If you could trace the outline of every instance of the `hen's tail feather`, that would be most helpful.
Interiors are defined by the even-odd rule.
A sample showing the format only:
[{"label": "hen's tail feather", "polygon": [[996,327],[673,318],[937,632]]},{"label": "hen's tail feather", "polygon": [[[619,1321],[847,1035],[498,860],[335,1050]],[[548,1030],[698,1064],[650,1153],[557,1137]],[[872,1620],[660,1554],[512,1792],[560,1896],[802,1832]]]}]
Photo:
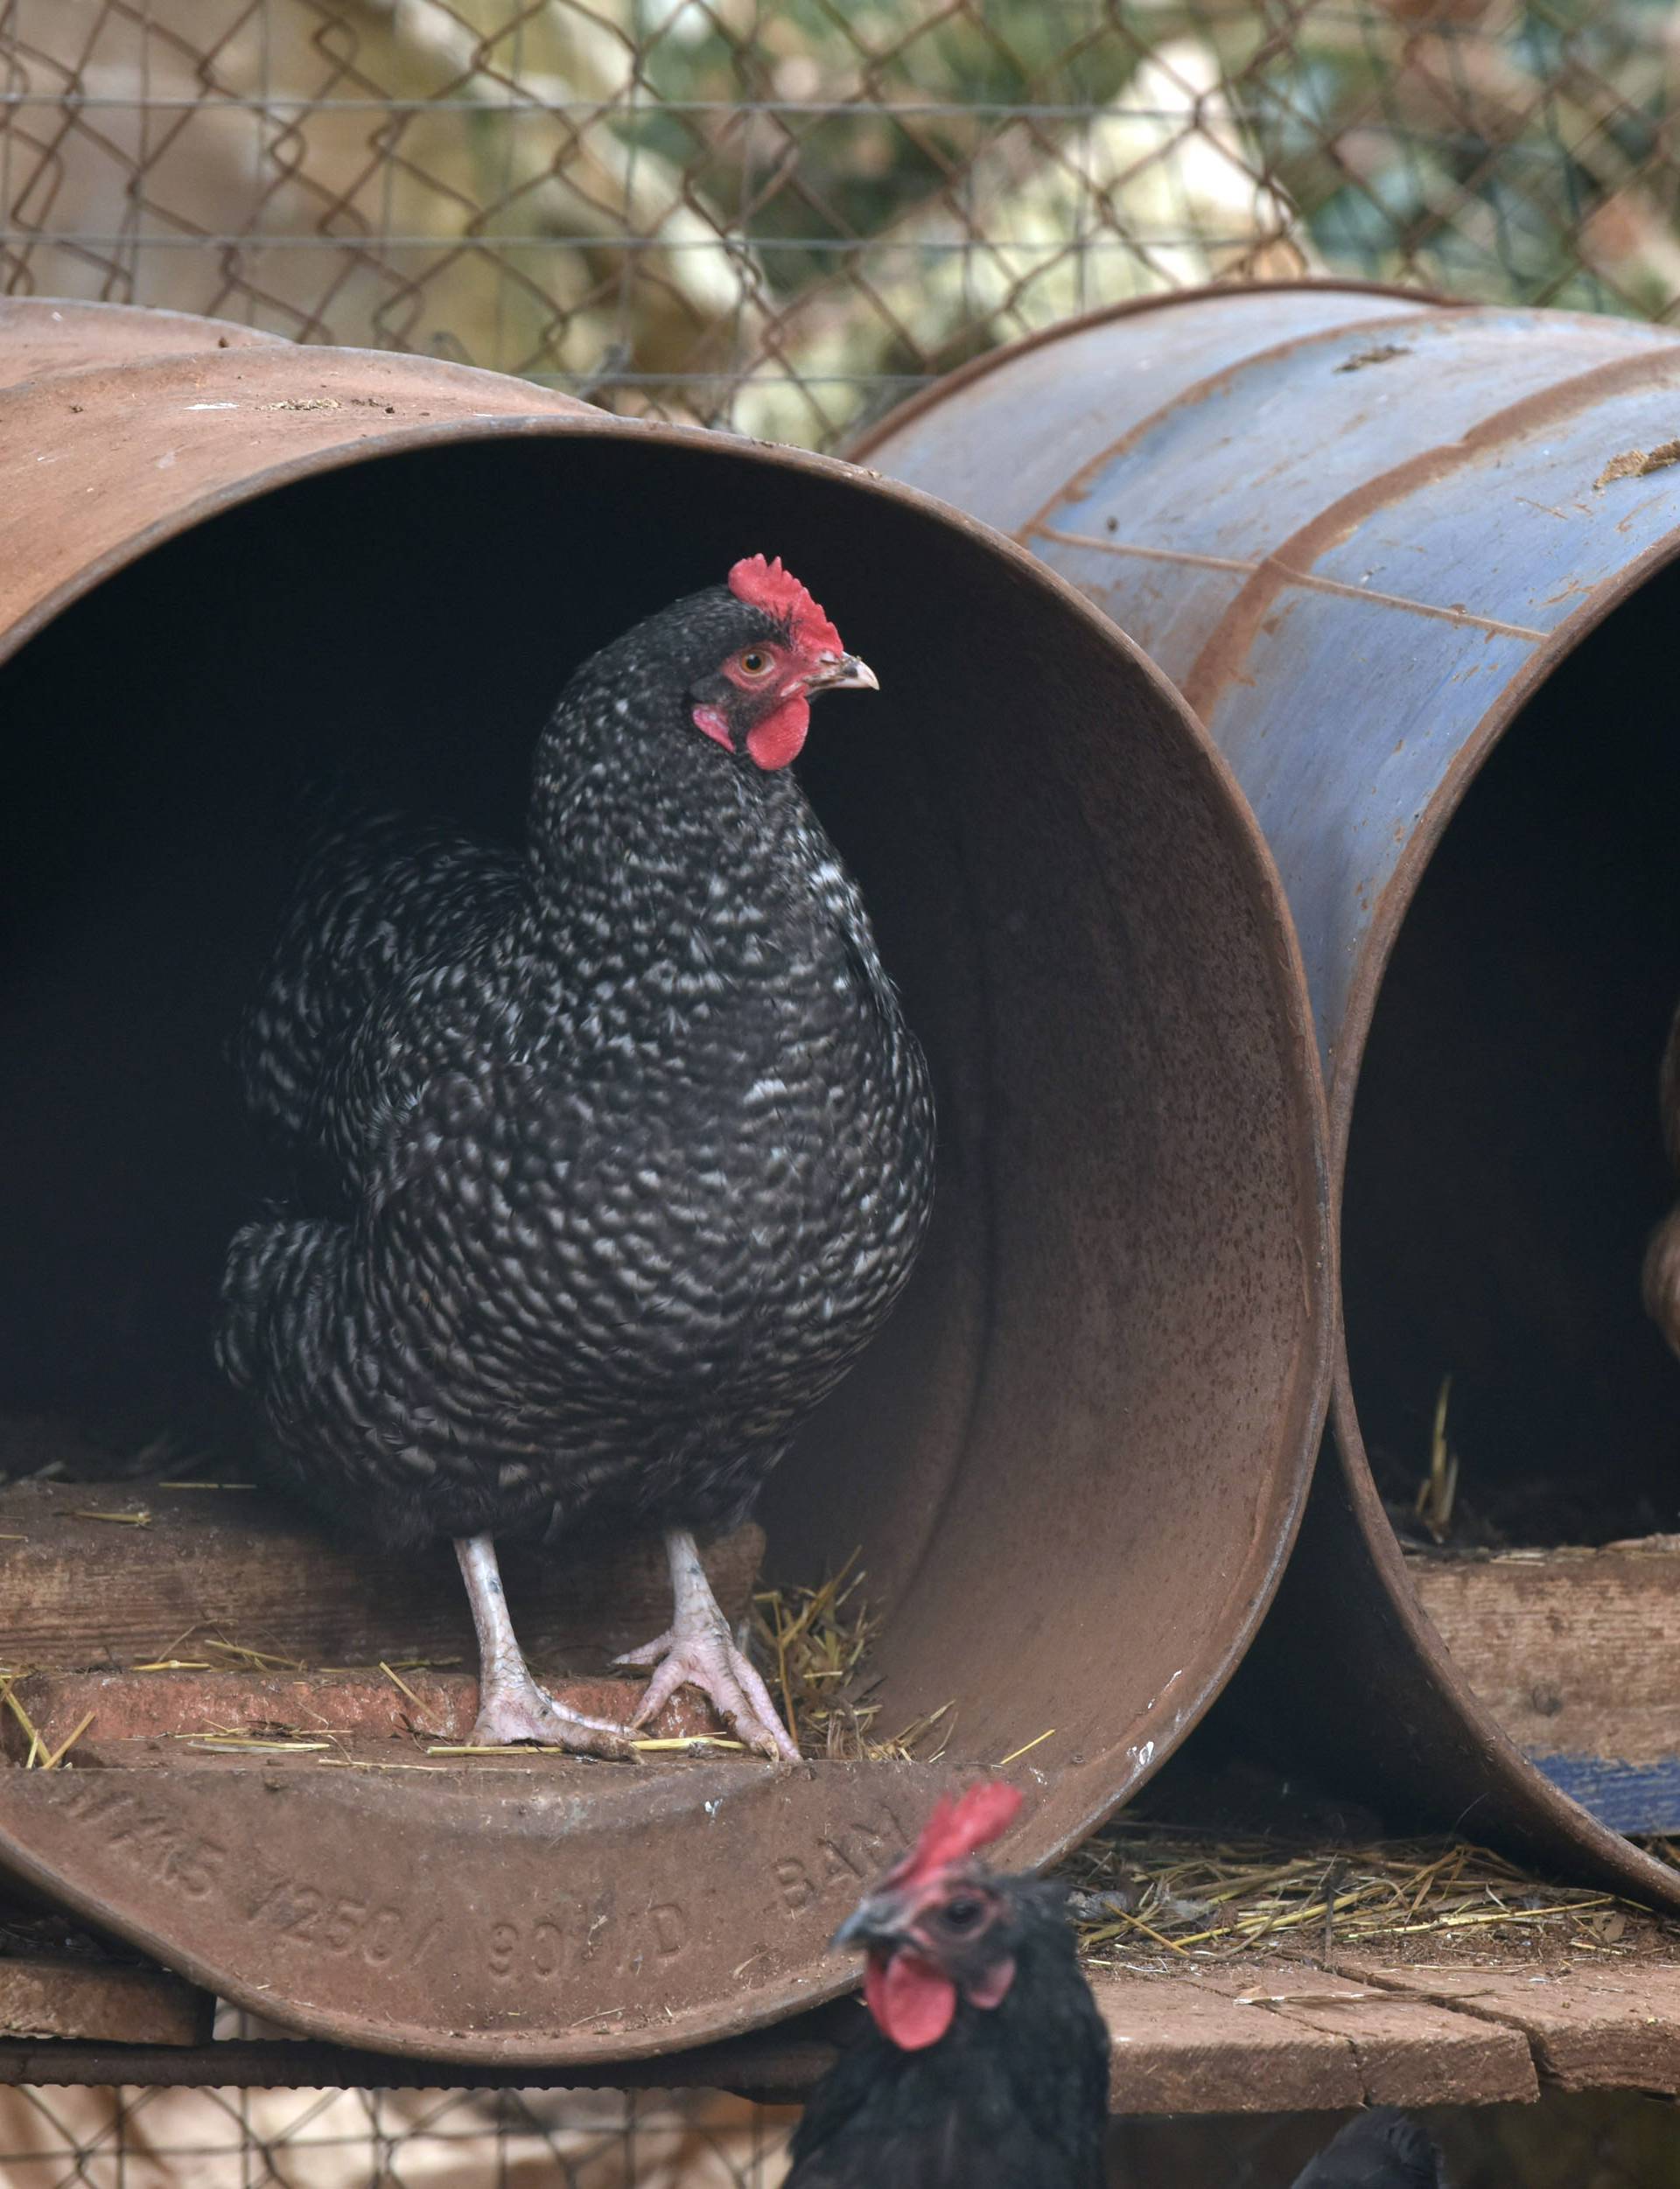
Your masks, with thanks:
[{"label": "hen's tail feather", "polygon": [[347,1238],[341,1226],[320,1220],[267,1221],[247,1223],[230,1241],[220,1290],[221,1311],[214,1342],[217,1364],[236,1388],[263,1392],[272,1363],[285,1362],[292,1374],[307,1373],[309,1362],[320,1360],[330,1303],[336,1298]]}]

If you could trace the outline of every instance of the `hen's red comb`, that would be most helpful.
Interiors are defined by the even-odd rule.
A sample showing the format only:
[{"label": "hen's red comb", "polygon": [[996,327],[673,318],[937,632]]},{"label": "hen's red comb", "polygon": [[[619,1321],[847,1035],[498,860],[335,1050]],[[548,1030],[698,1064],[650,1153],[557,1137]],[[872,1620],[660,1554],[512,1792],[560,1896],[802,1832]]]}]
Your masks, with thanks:
[{"label": "hen's red comb", "polygon": [[889,1874],[884,1883],[892,1885],[918,1883],[959,1862],[1002,1836],[1014,1822],[1024,1803],[1020,1792],[1004,1781],[989,1781],[971,1787],[954,1800],[948,1794],[941,1798],[912,1851]]},{"label": "hen's red comb", "polygon": [[803,584],[784,569],[780,557],[767,563],[762,553],[737,562],[729,572],[728,586],[737,598],[790,625],[799,644],[808,651],[842,653],[845,650],[836,628]]}]

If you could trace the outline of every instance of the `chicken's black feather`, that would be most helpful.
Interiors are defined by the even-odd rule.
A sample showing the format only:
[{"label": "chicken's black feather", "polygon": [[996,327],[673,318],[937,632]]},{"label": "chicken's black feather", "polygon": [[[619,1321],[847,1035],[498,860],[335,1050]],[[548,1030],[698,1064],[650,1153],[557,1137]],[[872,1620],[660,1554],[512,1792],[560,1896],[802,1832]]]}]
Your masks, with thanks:
[{"label": "chicken's black feather", "polygon": [[962,1997],[948,2032],[923,2050],[903,2051],[874,2026],[855,2050],[844,2055],[813,2095],[792,2142],[793,2165],[784,2189],[1102,2189],[1109,2094],[1110,2038],[1080,1966],[1059,1888],[1026,1876],[991,1880],[1008,1913],[1002,1940],[1015,1964],[1015,1976],[1001,2003],[987,2009]]}]

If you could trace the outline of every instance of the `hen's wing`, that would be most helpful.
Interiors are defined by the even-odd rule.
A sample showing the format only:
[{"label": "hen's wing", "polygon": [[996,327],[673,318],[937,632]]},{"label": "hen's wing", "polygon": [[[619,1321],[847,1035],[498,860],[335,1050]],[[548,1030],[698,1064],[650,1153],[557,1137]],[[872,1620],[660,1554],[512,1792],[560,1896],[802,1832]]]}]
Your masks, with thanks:
[{"label": "hen's wing", "polygon": [[238,1060],[248,1110],[298,1157],[344,1161],[345,1088],[379,1012],[424,966],[463,953],[504,914],[519,885],[516,855],[458,834],[381,814],[336,827],[318,840],[299,873],[260,991],[242,1028]]}]

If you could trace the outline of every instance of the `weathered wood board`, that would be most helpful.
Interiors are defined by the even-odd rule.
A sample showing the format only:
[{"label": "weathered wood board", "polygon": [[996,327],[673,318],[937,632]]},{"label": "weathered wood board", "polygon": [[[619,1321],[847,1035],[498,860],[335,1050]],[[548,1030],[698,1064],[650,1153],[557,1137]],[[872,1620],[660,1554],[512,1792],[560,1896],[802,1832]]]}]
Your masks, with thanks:
[{"label": "weathered wood board", "polygon": [[1453,2018],[1470,2017],[1519,2032],[1532,2050],[1536,2066],[1547,2080],[1572,2090],[1620,2086],[1667,2095],[1680,2095],[1680,1967],[1639,1961],[1552,1970],[1510,1969],[1395,1970],[1378,1963],[1348,1962],[1347,1970],[1400,1996],[1427,1997],[1452,2009]]},{"label": "weathered wood board", "polygon": [[209,2040],[214,2002],[204,1992],[161,1970],[46,1955],[0,1958],[0,2036],[10,2041],[33,2038],[179,2047],[200,2047]]},{"label": "weathered wood board", "polygon": [[[170,1489],[157,1484],[22,1484],[0,1489],[0,1663],[80,1670],[193,1654],[191,1640],[206,1635],[311,1664],[367,1665],[404,1659],[474,1664],[476,1655],[465,1591],[449,1545],[394,1556],[327,1534],[291,1507],[258,1491]],[[596,1675],[612,1654],[646,1643],[670,1623],[670,1586],[662,1544],[654,1539],[559,1561],[508,1546],[502,1559],[508,1604],[526,1653],[541,1664]],[[732,1622],[745,1616],[762,1554],[762,1532],[750,1524],[708,1548],[704,1556],[714,1590]]]},{"label": "weathered wood board", "polygon": [[[1350,1956],[1327,1972],[1298,1962],[1243,1961],[1171,1973],[1098,1972],[1093,1986],[1115,2042],[1110,2104],[1120,2114],[1260,2113],[1390,2103],[1408,2107],[1527,2102],[1546,2086],[1680,2093],[1680,1964],[1632,1958],[1592,1965],[1404,1968]],[[134,2021],[132,2044],[0,2040],[0,2083],[110,2081],[309,2087],[367,2083],[402,2087],[462,2081],[460,2067],[277,2039],[180,2046]],[[713,2087],[791,2098],[804,2094],[828,2067],[858,2009],[847,2003],[760,2035],[666,2058],[544,2073],[526,2064],[472,2077],[485,2084]],[[5,2022],[4,1964],[0,1964],[0,2025]]]},{"label": "weathered wood board", "polygon": [[1516,1551],[1490,1556],[1408,1553],[1408,1570],[1425,1610],[1459,1667],[1507,1732],[1556,1784],[1616,1830],[1649,1833],[1680,1831],[1680,1538],[1663,1536],[1596,1550]]},{"label": "weathered wood board", "polygon": [[[1347,2102],[1408,2107],[1530,2100],[1537,2095],[1538,2083],[1528,2046],[1515,2031],[1475,2023],[1429,2000],[1298,1965],[1282,1978],[1271,1975],[1258,1982],[1240,1965],[1180,1983],[1228,1995],[1244,2009],[1266,2011],[1286,2026],[1331,2039],[1348,2051],[1359,2095]],[[1308,2099],[1303,2106],[1322,2105],[1323,2100]]]},{"label": "weathered wood board", "polygon": [[[410,1669],[404,1672],[251,1673],[215,1670],[32,1674],[15,1682],[12,1692],[21,1710],[0,1714],[0,1753],[16,1765],[28,1762],[32,1744],[24,1717],[48,1756],[60,1753],[74,1768],[148,1763],[161,1767],[198,1758],[220,1739],[235,1757],[241,1740],[271,1743],[247,1752],[245,1760],[271,1769],[292,1752],[329,1750],[339,1758],[386,1753],[418,1754],[430,1745],[467,1743],[479,1708],[476,1675]],[[645,1690],[638,1678],[557,1680],[550,1689],[567,1706],[628,1725]],[[722,1734],[726,1731],[704,1695],[685,1684],[645,1729],[653,1738]]]}]

